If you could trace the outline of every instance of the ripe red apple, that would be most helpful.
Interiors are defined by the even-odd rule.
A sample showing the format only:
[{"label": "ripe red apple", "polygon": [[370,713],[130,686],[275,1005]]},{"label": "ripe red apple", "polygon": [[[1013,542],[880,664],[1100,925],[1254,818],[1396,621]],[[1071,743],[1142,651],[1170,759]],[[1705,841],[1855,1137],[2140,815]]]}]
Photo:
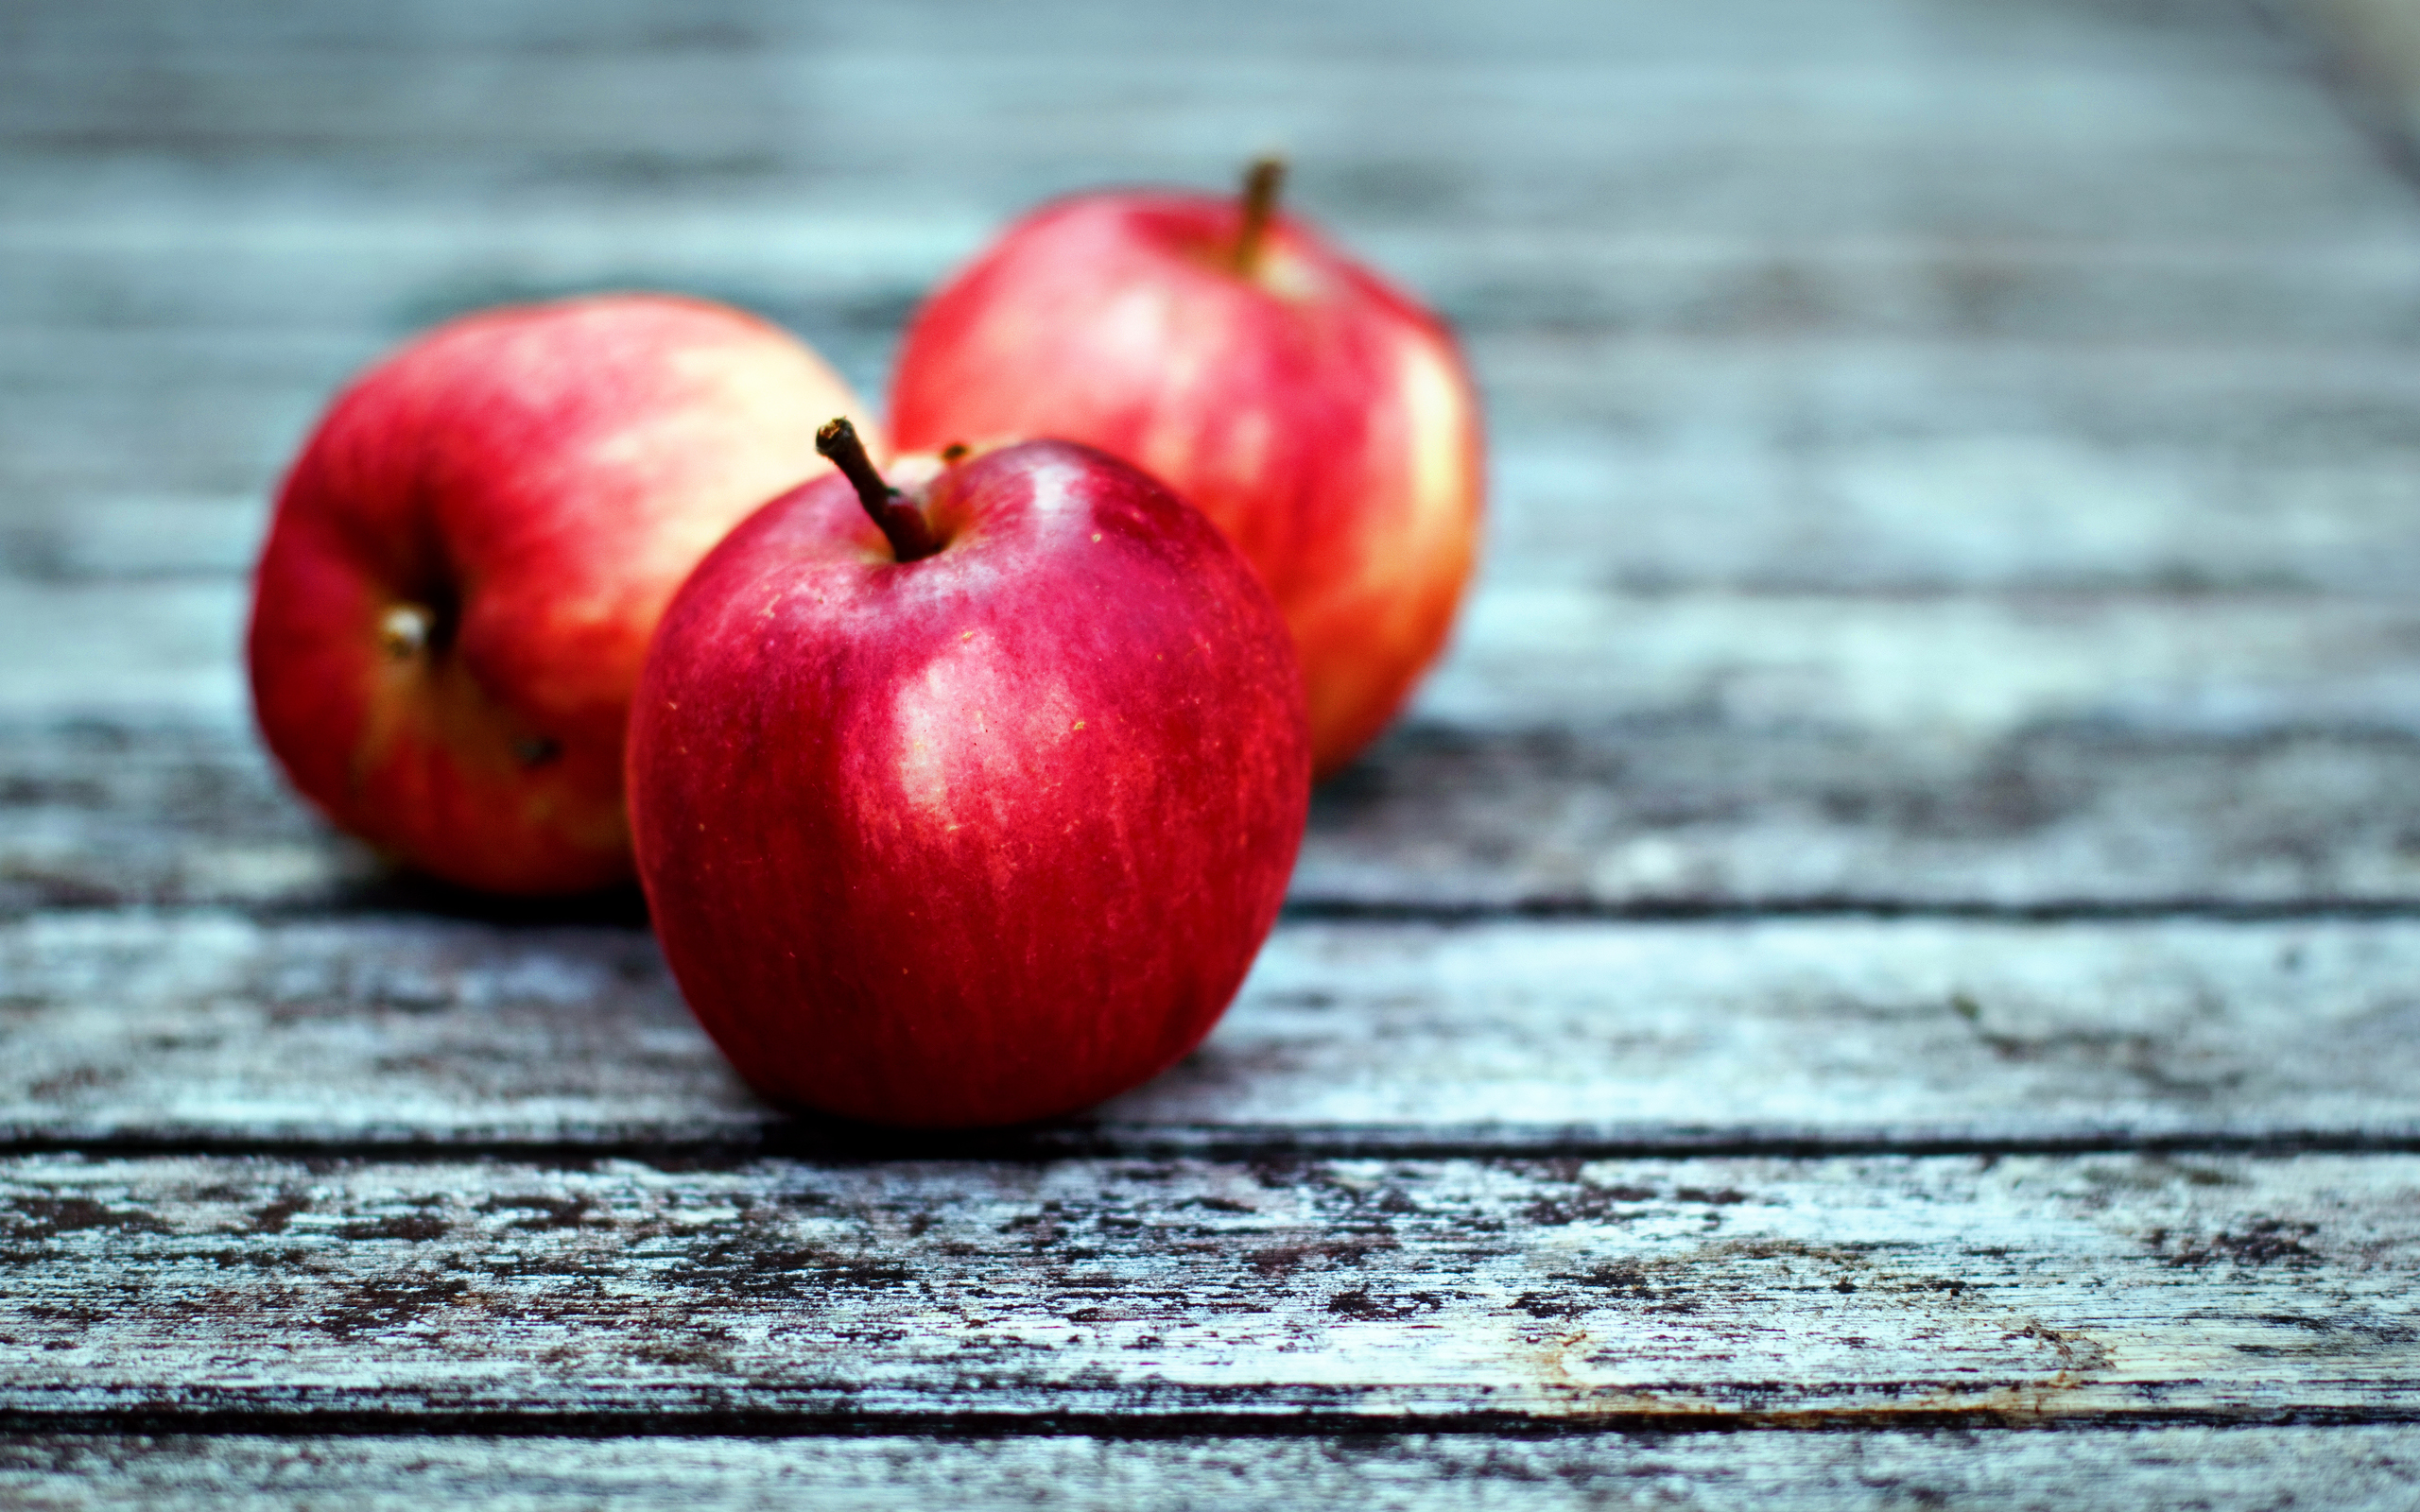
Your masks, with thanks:
[{"label": "ripe red apple", "polygon": [[1242,201],[1170,192],[1098,193],[1057,201],[1016,225],[929,300],[911,325],[890,399],[895,441],[905,451],[1011,437],[1053,436],[1100,447],[1141,465],[1207,514],[1253,563],[1282,610],[1305,663],[1317,773],[1338,770],[1384,728],[1443,644],[1473,563],[1482,502],[1482,441],[1478,402],[1454,341],[1443,322],[1297,220],[1273,213],[1276,165],[1260,163]]},{"label": "ripe red apple", "polygon": [[249,647],[259,727],[295,785],[338,826],[438,876],[473,887],[524,894],[584,890],[629,878],[631,865],[621,788],[629,699],[657,618],[692,566],[734,524],[779,491],[829,468],[812,445],[817,423],[837,410],[863,411],[820,357],[777,328],[728,307],[672,296],[621,295],[493,311],[446,323],[377,364],[337,398],[286,476],[257,576]]},{"label": "ripe red apple", "polygon": [[821,478],[766,506],[705,558],[668,610],[644,669],[631,730],[630,786],[640,874],[667,961],[694,1012],[746,1079],[771,1099],[908,1126],[966,1126],[1024,1121],[1087,1106],[1159,1073],[1201,1040],[1236,991],[1276,915],[1307,816],[1308,750],[1299,669],[1275,609],[1246,563],[1206,521],[1149,476],[1104,454],[1063,442],[1028,442],[948,464],[915,458],[894,467],[894,492],[836,428],[832,443],[855,479]]}]

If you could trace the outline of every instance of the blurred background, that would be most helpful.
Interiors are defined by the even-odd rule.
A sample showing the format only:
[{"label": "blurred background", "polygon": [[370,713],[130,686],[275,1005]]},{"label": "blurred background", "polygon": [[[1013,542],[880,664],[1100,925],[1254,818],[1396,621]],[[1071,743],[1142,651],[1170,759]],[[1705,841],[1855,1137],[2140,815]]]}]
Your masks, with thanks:
[{"label": "blurred background", "polygon": [[1443,309],[1462,333],[1490,404],[1495,455],[1488,558],[1455,651],[1398,735],[1322,799],[1301,895],[1416,901],[1449,872],[1453,902],[1703,907],[1902,895],[2014,905],[2091,896],[2407,896],[2420,879],[2420,210],[2412,183],[2420,31],[2408,0],[1678,0],[1159,7],[1067,0],[1023,5],[454,0],[353,6],[9,0],[0,10],[0,882],[20,901],[313,898],[359,868],[294,813],[251,745],[237,652],[247,574],[279,471],[337,384],[409,332],[477,305],[614,287],[677,288],[735,301],[787,324],[878,397],[903,324],[925,287],[1038,198],[1115,181],[1228,185],[1253,152],[1289,154],[1292,203]]}]

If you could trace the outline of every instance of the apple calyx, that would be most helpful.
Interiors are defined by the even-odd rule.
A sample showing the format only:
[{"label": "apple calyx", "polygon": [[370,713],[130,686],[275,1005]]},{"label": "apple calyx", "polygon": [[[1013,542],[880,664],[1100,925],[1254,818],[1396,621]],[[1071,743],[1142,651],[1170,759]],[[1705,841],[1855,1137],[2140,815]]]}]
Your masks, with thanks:
[{"label": "apple calyx", "polygon": [[1282,158],[1271,155],[1255,159],[1248,168],[1241,202],[1241,223],[1231,257],[1232,271],[1247,280],[1257,276],[1268,229],[1275,209],[1288,165]]},{"label": "apple calyx", "polygon": [[818,453],[833,462],[851,483],[864,509],[886,538],[897,561],[905,564],[937,554],[943,544],[935,539],[917,506],[883,480],[851,421],[845,416],[835,418],[817,430],[815,442]]},{"label": "apple calyx", "polygon": [[416,603],[405,603],[390,607],[380,619],[378,632],[381,645],[392,660],[406,661],[421,655],[427,647],[434,630],[434,616],[428,609]]}]

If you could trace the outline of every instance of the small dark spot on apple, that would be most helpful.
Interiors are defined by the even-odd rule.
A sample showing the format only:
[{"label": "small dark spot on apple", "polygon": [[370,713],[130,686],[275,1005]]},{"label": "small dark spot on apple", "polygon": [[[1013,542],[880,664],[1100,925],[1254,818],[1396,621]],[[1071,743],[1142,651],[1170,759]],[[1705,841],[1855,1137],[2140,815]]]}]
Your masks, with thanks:
[{"label": "small dark spot on apple", "polygon": [[562,748],[560,742],[545,736],[531,736],[516,740],[513,747],[514,755],[525,766],[535,767],[549,764],[561,756]]},{"label": "small dark spot on apple", "polygon": [[953,465],[963,459],[971,450],[969,444],[962,441],[953,441],[942,448],[940,453],[941,460],[945,464]]}]

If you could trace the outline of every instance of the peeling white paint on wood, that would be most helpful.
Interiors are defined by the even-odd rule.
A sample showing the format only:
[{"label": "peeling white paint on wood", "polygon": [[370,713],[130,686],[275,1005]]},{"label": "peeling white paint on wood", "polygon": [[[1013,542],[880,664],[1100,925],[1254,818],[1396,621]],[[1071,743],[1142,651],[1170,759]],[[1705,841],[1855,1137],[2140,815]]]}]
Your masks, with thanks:
[{"label": "peeling white paint on wood", "polygon": [[1987,1423],[2184,1414],[2260,1421],[2290,1412],[2403,1412],[2420,1381],[2420,1158],[1370,1160],[751,1163],[726,1168],[611,1160],[409,1164],[250,1158],[98,1159],[22,1157],[1,1166],[0,1419],[17,1430],[216,1414],[308,1430],[312,1413],[421,1415],[473,1431],[487,1417],[543,1432],[546,1420],[911,1418],[974,1414],[1256,1418],[1313,1413],[1379,1425],[1509,1415],[1570,1422],[1971,1415]]}]

